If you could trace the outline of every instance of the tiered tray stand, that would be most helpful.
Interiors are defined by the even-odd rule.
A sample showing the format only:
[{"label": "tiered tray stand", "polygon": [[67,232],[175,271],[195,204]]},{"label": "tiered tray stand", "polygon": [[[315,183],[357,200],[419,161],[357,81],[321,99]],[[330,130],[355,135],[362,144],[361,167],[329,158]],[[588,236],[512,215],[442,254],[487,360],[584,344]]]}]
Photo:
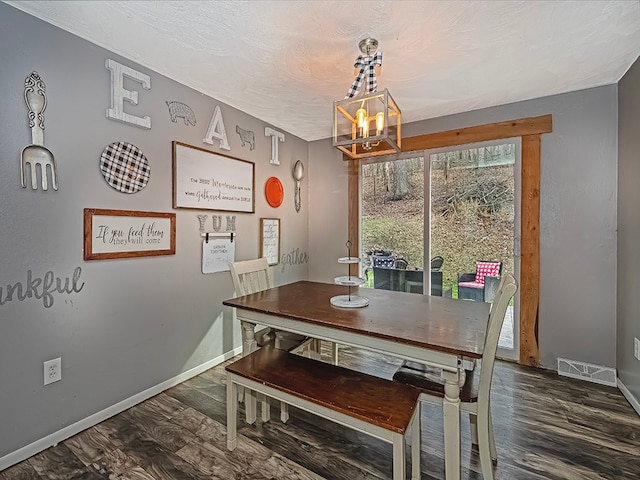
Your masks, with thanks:
[{"label": "tiered tray stand", "polygon": [[[349,275],[343,276],[339,276],[334,279],[336,284],[348,286],[348,294],[335,296],[330,299],[330,303],[336,307],[349,308],[358,308],[367,306],[369,303],[369,299],[361,296],[351,294],[351,288],[355,286],[359,286],[365,283],[364,279],[357,276]],[[338,263],[343,264],[360,264],[360,257],[354,257],[350,256],[338,258]],[[347,242],[347,247],[350,251],[350,242]]]}]

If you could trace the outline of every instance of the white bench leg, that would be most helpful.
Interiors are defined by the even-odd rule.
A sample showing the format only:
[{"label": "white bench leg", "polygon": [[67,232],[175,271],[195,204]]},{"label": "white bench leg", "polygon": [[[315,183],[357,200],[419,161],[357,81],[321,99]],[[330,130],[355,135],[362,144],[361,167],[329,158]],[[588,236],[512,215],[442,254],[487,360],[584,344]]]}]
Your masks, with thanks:
[{"label": "white bench leg", "polygon": [[281,414],[280,416],[282,423],[286,423],[289,419],[289,411],[288,406],[289,405],[284,402],[280,402]]},{"label": "white bench leg", "polygon": [[412,476],[412,480],[421,480],[421,467],[420,463],[421,459],[421,403],[419,403],[416,408],[416,412],[414,414],[414,418],[411,427],[411,440]]},{"label": "white bench leg", "polygon": [[231,377],[227,374],[227,448],[230,450],[234,450],[237,445],[237,412],[238,408],[237,399],[237,385],[232,381]]},{"label": "white bench leg", "polygon": [[267,422],[270,421],[270,405],[269,398],[267,397],[263,394],[258,394],[258,400],[261,404],[261,417],[263,422]]},{"label": "white bench leg", "polygon": [[257,398],[256,392],[249,389],[245,389],[245,412],[246,422],[249,424],[253,424],[256,422],[257,414]]},{"label": "white bench leg", "polygon": [[[243,321],[241,321],[241,328],[243,347],[242,356],[245,356],[253,352],[257,349],[257,343],[255,337],[255,324]],[[241,387],[240,395],[237,400],[242,401],[243,395],[245,398],[245,405],[246,421],[249,425],[255,423],[257,414],[256,397],[255,393],[244,395],[244,388]]]},{"label": "white bench leg", "polygon": [[399,434],[393,434],[393,480],[406,480],[406,469],[405,446],[405,440],[403,435]]}]

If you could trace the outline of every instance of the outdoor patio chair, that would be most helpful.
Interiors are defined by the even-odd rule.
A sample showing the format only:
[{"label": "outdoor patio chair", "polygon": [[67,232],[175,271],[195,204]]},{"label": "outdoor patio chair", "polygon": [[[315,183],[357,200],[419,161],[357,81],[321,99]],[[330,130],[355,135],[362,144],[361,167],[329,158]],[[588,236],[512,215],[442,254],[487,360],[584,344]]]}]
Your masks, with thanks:
[{"label": "outdoor patio chair", "polygon": [[373,267],[384,268],[394,268],[396,261],[396,257],[390,254],[388,255],[373,255]]},{"label": "outdoor patio chair", "polygon": [[431,271],[440,271],[443,265],[444,261],[443,257],[439,256],[434,256],[430,261],[430,267]]},{"label": "outdoor patio chair", "polygon": [[408,264],[407,260],[406,260],[403,258],[396,258],[394,266],[394,268],[403,270],[407,268]]},{"label": "outdoor patio chair", "polygon": [[489,302],[494,298],[498,288],[502,267],[502,262],[476,261],[476,273],[464,273],[458,275],[458,299],[468,299],[476,301]]}]

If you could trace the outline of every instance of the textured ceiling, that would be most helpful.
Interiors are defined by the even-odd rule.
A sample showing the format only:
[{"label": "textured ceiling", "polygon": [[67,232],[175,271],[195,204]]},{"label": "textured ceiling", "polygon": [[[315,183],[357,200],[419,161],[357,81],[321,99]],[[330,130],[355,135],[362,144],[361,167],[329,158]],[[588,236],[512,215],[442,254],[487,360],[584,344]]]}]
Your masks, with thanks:
[{"label": "textured ceiling", "polygon": [[617,82],[640,54],[640,1],[617,1],[333,1],[216,1],[9,1],[5,2],[298,136],[309,141],[331,136],[332,101],[343,98],[354,77],[353,64],[359,53],[358,42],[369,35],[377,39],[383,54],[383,65],[378,81],[380,89],[388,87],[403,112],[403,123]]}]

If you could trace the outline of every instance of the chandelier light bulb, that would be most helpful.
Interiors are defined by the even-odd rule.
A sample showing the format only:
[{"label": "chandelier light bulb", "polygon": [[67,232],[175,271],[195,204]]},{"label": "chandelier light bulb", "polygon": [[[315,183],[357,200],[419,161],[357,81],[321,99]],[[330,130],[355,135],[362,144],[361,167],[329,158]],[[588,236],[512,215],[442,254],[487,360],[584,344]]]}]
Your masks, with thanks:
[{"label": "chandelier light bulb", "polygon": [[384,112],[378,112],[376,115],[376,129],[377,135],[380,135],[384,129]]}]

